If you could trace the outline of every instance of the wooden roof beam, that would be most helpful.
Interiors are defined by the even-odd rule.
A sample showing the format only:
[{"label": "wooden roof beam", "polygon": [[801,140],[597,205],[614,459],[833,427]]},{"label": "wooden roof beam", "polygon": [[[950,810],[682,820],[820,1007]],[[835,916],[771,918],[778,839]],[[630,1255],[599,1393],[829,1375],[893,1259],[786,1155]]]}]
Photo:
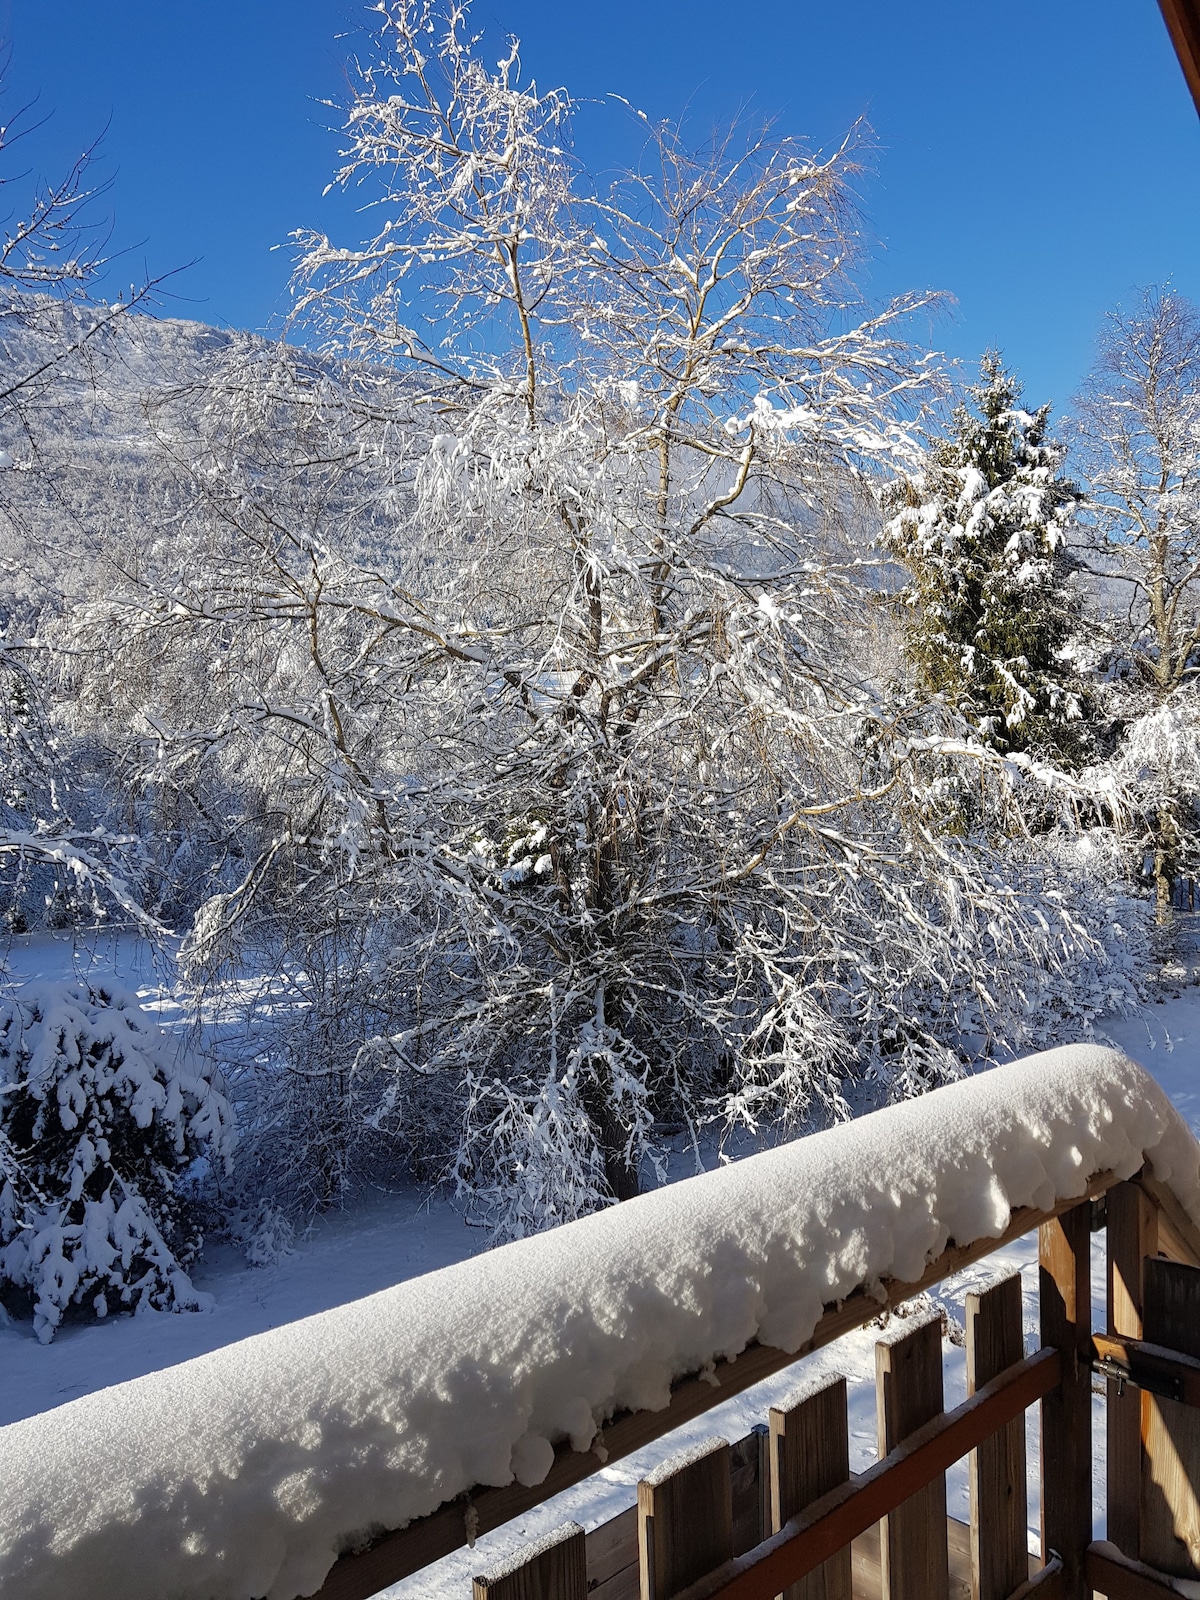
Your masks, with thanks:
[{"label": "wooden roof beam", "polygon": [[1159,0],[1161,10],[1198,112],[1200,112],[1200,0]]}]

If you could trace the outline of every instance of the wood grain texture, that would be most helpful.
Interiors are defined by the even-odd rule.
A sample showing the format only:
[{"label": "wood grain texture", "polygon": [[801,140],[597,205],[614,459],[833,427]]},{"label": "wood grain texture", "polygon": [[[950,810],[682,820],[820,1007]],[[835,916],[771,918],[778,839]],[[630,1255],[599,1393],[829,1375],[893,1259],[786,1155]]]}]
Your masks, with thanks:
[{"label": "wood grain texture", "polygon": [[868,1529],[1012,1419],[1053,1391],[1061,1381],[1063,1361],[1059,1350],[1047,1349],[1025,1358],[951,1412],[933,1419],[891,1454],[843,1487],[833,1490],[757,1548],[698,1581],[678,1600],[770,1600]]},{"label": "wood grain texture", "polygon": [[1150,1198],[1157,1212],[1158,1250],[1172,1259],[1200,1267],[1200,1229],[1184,1209],[1181,1203],[1170,1189],[1143,1169],[1133,1180]]},{"label": "wood grain texture", "polygon": [[[839,1305],[829,1306],[808,1340],[792,1353],[753,1343],[735,1359],[717,1361],[710,1376],[681,1379],[673,1388],[671,1403],[663,1410],[623,1413],[606,1424],[592,1450],[577,1453],[566,1442],[557,1447],[554,1465],[541,1485],[475,1489],[405,1527],[382,1535],[368,1548],[341,1556],[312,1600],[364,1600],[468,1543],[469,1537],[494,1530],[596,1472],[606,1463],[622,1458],[878,1316],[881,1310],[896,1306],[1081,1203],[1075,1199],[1063,1199],[1047,1212],[1030,1207],[1015,1210],[1001,1236],[964,1245],[950,1244],[913,1283],[886,1279],[871,1296],[860,1288]],[[1089,1178],[1083,1199],[1099,1198],[1119,1180],[1113,1172],[1100,1172]]]},{"label": "wood grain texture", "polygon": [[1062,1383],[1043,1400],[1041,1422],[1042,1548],[1043,1560],[1053,1551],[1063,1562],[1064,1594],[1071,1600],[1091,1600],[1084,1574],[1084,1562],[1092,1531],[1090,1260],[1090,1206],[1083,1205],[1041,1226],[1039,1234],[1039,1290],[1042,1347],[1057,1348],[1062,1354]]},{"label": "wood grain texture", "polygon": [[1200,3],[1196,0],[1159,0],[1160,8],[1187,84],[1198,112],[1200,112]]},{"label": "wood grain texture", "polygon": [[729,1444],[718,1439],[703,1455],[692,1454],[671,1472],[669,1462],[638,1485],[638,1520],[641,1600],[671,1600],[691,1583],[733,1558],[731,1465]]},{"label": "wood grain texture", "polygon": [[1105,1600],[1162,1600],[1166,1597],[1178,1600],[1178,1592],[1173,1586],[1171,1579],[1144,1564],[1123,1556],[1111,1544],[1091,1546],[1086,1555],[1086,1574],[1090,1587],[1105,1596]]},{"label": "wood grain texture", "polygon": [[473,1600],[588,1600],[584,1530],[576,1525],[567,1525],[549,1540],[542,1542],[536,1552],[521,1560],[519,1555],[506,1561],[501,1569],[475,1577],[473,1584]]},{"label": "wood grain texture", "polygon": [[[850,1480],[846,1378],[838,1376],[791,1407],[770,1409],[769,1418],[771,1449],[771,1533],[777,1532],[794,1516],[832,1490]],[[852,1556],[848,1545],[786,1590],[782,1600],[852,1600]]]},{"label": "wood grain texture", "polygon": [[[884,1600],[948,1600],[949,1582],[945,1475],[936,1475],[884,1519],[881,1531],[881,1560]],[[878,1448],[882,1459],[912,1435],[944,1412],[941,1321],[933,1318],[901,1338],[876,1344]]]},{"label": "wood grain texture", "polygon": [[637,1507],[634,1505],[586,1535],[587,1574],[590,1600],[637,1600],[639,1592],[638,1534]]},{"label": "wood grain texture", "polygon": [[[1028,1577],[1025,1419],[1023,1413],[972,1452],[969,1464],[972,1588],[973,1600],[1006,1600]],[[968,1395],[1023,1358],[1022,1292],[1020,1274],[1016,1272],[980,1293],[969,1293],[965,1304]]]},{"label": "wood grain texture", "polygon": [[[1139,1339],[1142,1335],[1142,1274],[1144,1258],[1158,1253],[1158,1209],[1141,1185],[1122,1182],[1109,1191],[1107,1198],[1107,1327],[1110,1335]],[[1108,1539],[1135,1560],[1141,1553],[1141,1489],[1143,1461],[1140,1393],[1133,1387],[1108,1380],[1106,1402]]]},{"label": "wood grain texture", "polygon": [[[1200,1411],[1183,1403],[1141,1392],[1142,1433],[1145,1463],[1142,1487],[1140,1558],[1152,1566],[1175,1577],[1200,1579]],[[1144,1265],[1143,1331],[1147,1341],[1195,1359],[1200,1357],[1200,1267],[1151,1258]]]}]

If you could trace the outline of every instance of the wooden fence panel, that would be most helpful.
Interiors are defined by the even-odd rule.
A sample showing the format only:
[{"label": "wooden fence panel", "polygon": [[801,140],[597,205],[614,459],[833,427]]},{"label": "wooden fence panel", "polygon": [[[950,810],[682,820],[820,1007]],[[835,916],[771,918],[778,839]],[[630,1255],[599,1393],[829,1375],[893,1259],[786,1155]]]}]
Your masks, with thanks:
[{"label": "wooden fence panel", "polygon": [[728,1442],[718,1439],[664,1462],[638,1484],[638,1509],[641,1600],[669,1600],[695,1580],[706,1575],[733,1557],[731,1454]]},{"label": "wooden fence panel", "polygon": [[[971,1453],[969,1470],[972,1585],[974,1600],[1006,1600],[1029,1576],[1027,1537],[1026,1449],[1025,1419],[1022,1414]],[[1019,1272],[981,1292],[967,1295],[966,1316],[968,1395],[1023,1359],[1022,1290]]]},{"label": "wooden fence panel", "polygon": [[[780,1407],[770,1409],[771,1469],[770,1474],[772,1532],[777,1532],[793,1516],[850,1478],[846,1380],[840,1376]],[[784,1600],[851,1600],[852,1554],[848,1546],[785,1591]]]},{"label": "wooden fence panel", "polygon": [[[1173,1577],[1200,1578],[1200,1411],[1188,1405],[1143,1391],[1141,1397],[1145,1461],[1140,1558]],[[1146,1341],[1200,1359],[1200,1268],[1152,1258],[1144,1263],[1143,1329]]]},{"label": "wooden fence panel", "polygon": [[[932,1318],[899,1337],[876,1344],[878,1451],[883,1458],[911,1435],[944,1411],[940,1318]],[[949,1600],[946,1482],[942,1472],[884,1519],[881,1535],[881,1558],[884,1600]]]},{"label": "wooden fence panel", "polygon": [[517,1552],[474,1580],[472,1600],[588,1600],[584,1530],[576,1524],[568,1523],[530,1546]]}]

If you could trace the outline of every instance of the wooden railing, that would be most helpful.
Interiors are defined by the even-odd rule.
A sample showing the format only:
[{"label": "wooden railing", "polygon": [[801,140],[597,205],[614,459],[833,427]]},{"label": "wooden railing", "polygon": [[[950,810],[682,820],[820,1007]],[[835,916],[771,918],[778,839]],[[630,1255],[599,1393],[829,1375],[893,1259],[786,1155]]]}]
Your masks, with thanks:
[{"label": "wooden railing", "polygon": [[[1020,1280],[1014,1273],[966,1300],[968,1399],[944,1411],[940,1323],[902,1321],[900,1334],[876,1345],[879,1461],[860,1476],[850,1474],[845,1379],[835,1378],[772,1410],[767,1423],[733,1445],[721,1440],[663,1464],[639,1484],[637,1505],[589,1534],[572,1524],[474,1580],[474,1600],[866,1600],[946,1600],[961,1593],[977,1600],[1082,1600],[1097,1591],[1112,1600],[1178,1594],[1171,1579],[1200,1577],[1200,1232],[1170,1192],[1144,1174],[1125,1184],[1099,1173],[1083,1196],[1044,1212],[1016,1212],[1003,1238],[945,1251],[915,1283],[885,1283],[883,1305],[895,1306],[1034,1228],[1039,1231],[1040,1349],[1024,1355]],[[669,1408],[616,1417],[588,1453],[561,1447],[543,1484],[480,1490],[337,1564],[320,1592],[321,1600],[362,1600],[559,1492],[880,1314],[881,1297],[860,1292],[825,1314],[802,1351],[788,1354],[760,1345],[675,1388]],[[1107,1381],[1108,1543],[1093,1543],[1092,1393],[1097,1373]],[[1027,1555],[1025,1411],[1041,1403],[1041,1559]],[[1105,1332],[1091,1330],[1090,1238],[1100,1227],[1108,1230],[1108,1314]],[[947,1519],[945,1471],[969,1457],[970,1523]]]}]

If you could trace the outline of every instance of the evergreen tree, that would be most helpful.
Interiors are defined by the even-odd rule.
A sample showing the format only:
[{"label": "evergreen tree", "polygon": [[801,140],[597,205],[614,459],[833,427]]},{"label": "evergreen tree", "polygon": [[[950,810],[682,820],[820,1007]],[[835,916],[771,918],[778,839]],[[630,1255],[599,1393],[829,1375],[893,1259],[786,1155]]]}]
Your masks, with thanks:
[{"label": "evergreen tree", "polygon": [[1032,413],[1022,408],[1020,386],[992,351],[981,362],[981,381],[969,390],[970,402],[955,408],[952,433],[933,448],[924,478],[906,485],[907,502],[887,528],[891,548],[911,574],[901,597],[910,609],[907,649],[926,687],[957,708],[984,742],[1003,752],[1030,752],[1078,763],[1087,746],[1083,688],[1067,656],[1078,625],[1080,600],[1068,584],[1072,566],[1064,540],[1076,505],[1077,489],[1060,474],[1065,449],[1047,438],[1049,404]]},{"label": "evergreen tree", "polygon": [[28,984],[0,1006],[0,1293],[14,1306],[31,1300],[36,1335],[48,1343],[70,1306],[100,1318],[115,1309],[191,1310],[202,1303],[185,1272],[202,1242],[178,1180],[197,1161],[228,1166],[233,1136],[231,1109],[210,1067],[192,1062],[147,1018],[134,996],[98,979]]}]

